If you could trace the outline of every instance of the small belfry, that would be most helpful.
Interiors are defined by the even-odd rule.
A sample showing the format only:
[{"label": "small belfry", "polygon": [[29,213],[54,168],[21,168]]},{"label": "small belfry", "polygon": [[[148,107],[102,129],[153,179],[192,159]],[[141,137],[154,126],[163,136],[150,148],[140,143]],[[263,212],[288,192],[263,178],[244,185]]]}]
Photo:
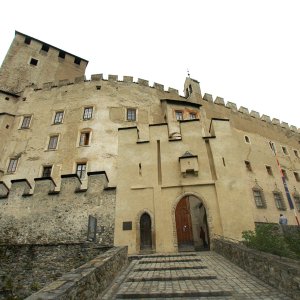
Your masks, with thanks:
[{"label": "small belfry", "polygon": [[214,247],[214,237],[220,236],[240,241],[242,231],[253,229],[257,223],[267,222],[277,223],[280,213],[284,214],[291,225],[296,225],[299,214],[300,167],[299,128],[244,107],[238,108],[236,104],[207,93],[202,94],[199,81],[192,79],[188,68],[183,87],[183,95],[174,88],[165,89],[164,85],[156,82],[149,86],[149,80],[138,78],[135,82],[132,76],[94,74],[86,79],[85,72],[88,61],[76,55],[17,31],[0,70],[0,233],[1,239],[17,244],[79,242],[88,239],[103,245],[126,245],[130,254],[206,250]]}]

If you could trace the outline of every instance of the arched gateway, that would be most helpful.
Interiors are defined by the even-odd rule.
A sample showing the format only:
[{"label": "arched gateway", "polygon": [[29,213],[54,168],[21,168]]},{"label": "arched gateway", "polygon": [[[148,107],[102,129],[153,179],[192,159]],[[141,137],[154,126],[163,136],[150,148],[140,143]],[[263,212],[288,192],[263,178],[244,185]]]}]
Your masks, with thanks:
[{"label": "arched gateway", "polygon": [[208,229],[206,211],[204,206],[201,200],[191,194],[190,196],[184,196],[178,203],[175,210],[175,216],[177,237],[178,251],[187,251],[202,250],[209,249],[209,233]]}]

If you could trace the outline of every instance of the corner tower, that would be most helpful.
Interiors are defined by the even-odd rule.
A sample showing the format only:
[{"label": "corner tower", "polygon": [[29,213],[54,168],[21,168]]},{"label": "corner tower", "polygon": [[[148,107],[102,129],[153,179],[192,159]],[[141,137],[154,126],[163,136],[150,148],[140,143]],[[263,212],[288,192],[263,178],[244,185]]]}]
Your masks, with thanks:
[{"label": "corner tower", "polygon": [[0,71],[0,90],[2,90],[13,93],[20,93],[27,85],[40,84],[47,82],[60,80],[78,77],[84,75],[88,61],[58,48],[50,45],[39,40],[19,32],[15,30],[15,37],[2,64]]}]

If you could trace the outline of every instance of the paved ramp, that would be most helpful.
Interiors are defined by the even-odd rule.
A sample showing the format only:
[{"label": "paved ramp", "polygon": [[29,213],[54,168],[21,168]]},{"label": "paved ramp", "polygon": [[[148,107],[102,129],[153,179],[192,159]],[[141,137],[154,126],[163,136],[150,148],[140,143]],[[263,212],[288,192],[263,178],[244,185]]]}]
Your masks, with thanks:
[{"label": "paved ramp", "polygon": [[233,264],[221,256],[213,252],[191,252],[166,255],[157,255],[131,256],[132,261],[129,266],[112,284],[110,288],[99,299],[111,300],[112,299],[197,299],[216,300],[237,299],[241,300],[254,299],[285,300],[292,299],[277,290],[264,283]]}]

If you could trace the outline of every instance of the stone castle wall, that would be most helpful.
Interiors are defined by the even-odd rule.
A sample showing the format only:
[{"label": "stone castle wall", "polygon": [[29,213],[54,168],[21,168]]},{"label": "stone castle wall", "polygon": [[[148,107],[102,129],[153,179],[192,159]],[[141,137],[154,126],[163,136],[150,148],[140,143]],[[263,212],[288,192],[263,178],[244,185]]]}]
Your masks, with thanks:
[{"label": "stone castle wall", "polygon": [[97,219],[96,237],[96,241],[103,245],[112,245],[113,243],[115,196],[115,188],[107,188],[107,178],[105,172],[94,172],[88,174],[88,184],[87,188],[82,188],[80,179],[74,174],[62,176],[60,189],[57,188],[51,178],[36,178],[33,193],[30,185],[26,179],[17,180],[13,180],[9,190],[3,182],[0,183],[0,229],[1,233],[0,240],[0,244],[37,244],[79,242],[87,240],[89,214]]}]

